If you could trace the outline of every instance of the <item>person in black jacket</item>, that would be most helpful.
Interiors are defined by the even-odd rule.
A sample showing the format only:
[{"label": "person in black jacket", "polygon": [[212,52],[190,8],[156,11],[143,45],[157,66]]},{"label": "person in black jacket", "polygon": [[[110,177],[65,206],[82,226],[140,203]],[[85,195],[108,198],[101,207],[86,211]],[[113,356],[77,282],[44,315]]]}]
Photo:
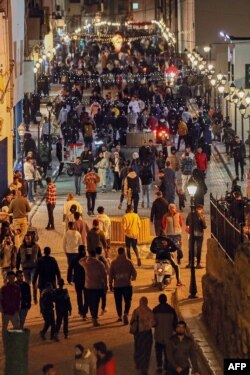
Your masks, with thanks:
[{"label": "person in black jacket", "polygon": [[236,177],[239,178],[239,166],[240,164],[241,174],[241,179],[243,182],[244,178],[244,159],[246,156],[246,152],[244,143],[240,140],[239,136],[235,136],[235,140],[232,145],[233,157],[234,157],[235,169]]},{"label": "person in black jacket", "polygon": [[177,286],[182,286],[182,284],[180,280],[179,268],[173,258],[172,253],[178,250],[178,248],[172,240],[165,235],[163,231],[161,231],[160,235],[154,238],[152,242],[150,247],[150,251],[155,254],[156,254],[156,261],[161,261],[168,260],[175,272],[177,281]]},{"label": "person in black jacket", "polygon": [[[72,276],[72,272],[74,276],[73,278],[74,280],[75,289],[77,297],[78,312],[83,318],[83,320],[86,320],[86,316],[88,311],[88,307],[87,294],[85,288],[85,271],[83,267],[79,264],[79,260],[86,257],[85,245],[80,245],[78,249],[78,254],[76,258],[71,262],[68,268],[67,276],[67,280],[69,284],[71,284]],[[83,302],[83,298],[84,300],[84,305]]]},{"label": "person in black jacket", "polygon": [[150,202],[149,198],[150,186],[153,180],[153,174],[149,162],[143,162],[142,168],[140,172],[139,176],[141,180],[142,188],[142,200],[141,207],[144,208],[144,199],[146,195],[147,203],[147,208],[150,208]]},{"label": "person in black jacket", "polygon": [[56,277],[58,281],[61,277],[61,275],[58,264],[55,258],[51,256],[50,255],[51,251],[50,247],[45,247],[44,250],[44,256],[41,257],[37,263],[36,269],[35,272],[33,279],[33,285],[37,285],[36,284],[38,278],[38,287],[41,294],[44,288],[48,282],[52,284],[53,288],[57,287],[56,286]]},{"label": "person in black jacket", "polygon": [[23,271],[19,269],[16,273],[16,280],[17,278],[16,284],[19,285],[21,294],[21,304],[19,312],[20,322],[20,328],[23,329],[28,312],[31,307],[31,289],[29,284],[23,280],[24,278]]},{"label": "person in black jacket", "polygon": [[154,225],[155,231],[156,236],[160,235],[160,234],[162,230],[162,220],[163,216],[167,213],[168,209],[168,203],[163,196],[162,192],[157,190],[156,194],[156,198],[153,203],[151,208],[150,221],[155,224]]},{"label": "person in black jacket", "polygon": [[58,283],[59,287],[55,291],[55,298],[56,320],[56,327],[55,331],[57,336],[59,332],[63,320],[63,326],[64,336],[66,340],[68,337],[68,316],[71,315],[72,308],[69,294],[67,289],[63,288],[64,284],[64,280],[59,278]]},{"label": "person in black jacket", "polygon": [[[193,225],[194,236],[193,240],[194,244],[193,242],[194,249],[196,245],[196,252],[197,264],[196,268],[200,269],[203,268],[200,263],[201,261],[201,257],[202,247],[204,235],[204,229],[208,228],[207,227],[206,225],[205,216],[203,210],[203,205],[198,204],[196,207],[195,212],[190,212],[187,217],[186,220],[186,230],[189,234],[192,229],[191,226]],[[191,268],[191,256],[192,236],[190,236],[189,241],[189,262],[186,267],[187,268]]]},{"label": "person in black jacket", "polygon": [[75,179],[75,185],[76,195],[80,195],[81,186],[81,182],[82,178],[83,168],[81,162],[81,158],[79,157],[77,157],[75,162],[72,166],[73,171]]},{"label": "person in black jacket", "polygon": [[53,285],[49,282],[47,282],[41,294],[40,302],[41,312],[44,320],[44,324],[43,328],[40,332],[40,337],[44,340],[46,339],[45,335],[49,328],[50,327],[51,327],[50,338],[52,340],[58,341],[58,338],[56,332],[55,319],[54,312],[55,290],[53,289]]}]

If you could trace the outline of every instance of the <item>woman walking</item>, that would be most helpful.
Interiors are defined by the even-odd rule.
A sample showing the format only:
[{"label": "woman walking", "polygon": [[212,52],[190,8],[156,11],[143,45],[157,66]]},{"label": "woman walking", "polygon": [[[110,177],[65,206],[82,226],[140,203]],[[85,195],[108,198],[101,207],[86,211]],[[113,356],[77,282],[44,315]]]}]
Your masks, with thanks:
[{"label": "woman walking", "polygon": [[152,332],[152,328],[155,324],[154,316],[152,310],[148,306],[148,299],[144,296],[140,298],[139,306],[133,312],[130,324],[137,320],[138,324],[138,330],[134,337],[134,359],[138,375],[147,375],[149,367],[152,347],[153,341]]}]

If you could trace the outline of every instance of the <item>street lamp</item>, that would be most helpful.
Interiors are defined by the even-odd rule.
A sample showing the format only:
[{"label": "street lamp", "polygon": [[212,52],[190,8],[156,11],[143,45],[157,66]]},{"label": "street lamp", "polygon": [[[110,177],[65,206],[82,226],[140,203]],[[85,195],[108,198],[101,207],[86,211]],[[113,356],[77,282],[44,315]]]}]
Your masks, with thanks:
[{"label": "street lamp", "polygon": [[235,92],[236,88],[235,84],[233,83],[232,82],[229,88],[230,90],[230,94],[233,94]]},{"label": "street lamp", "polygon": [[223,75],[220,71],[217,75],[218,82],[219,81],[221,81],[223,77]]},{"label": "street lamp", "polygon": [[22,177],[24,180],[24,162],[23,158],[24,146],[24,141],[25,127],[24,123],[21,123],[18,128],[18,134],[20,139],[21,153],[21,157],[22,173]]},{"label": "street lamp", "polygon": [[190,270],[191,270],[190,277],[190,281],[189,294],[190,292],[189,298],[196,298],[197,290],[196,279],[195,268],[194,261],[195,263],[194,250],[194,218],[195,210],[194,197],[197,190],[197,186],[195,182],[191,176],[187,188],[189,194],[191,198],[191,220],[189,228],[189,232],[190,236],[189,241],[189,246],[190,256],[191,266]]},{"label": "street lamp", "polygon": [[241,103],[239,107],[239,110],[241,114],[241,127],[242,141],[244,144],[244,118],[246,117],[244,117],[246,113],[246,107],[245,105]]},{"label": "street lamp", "polygon": [[48,151],[49,163],[51,160],[51,115],[53,107],[53,104],[49,101],[46,106],[49,114],[49,127],[48,144],[49,149]]},{"label": "street lamp", "polygon": [[239,98],[242,100],[245,94],[245,93],[242,87],[241,88],[238,93]]},{"label": "street lamp", "polygon": [[216,79],[214,78],[213,77],[210,81],[210,83],[213,89],[214,103],[214,110],[216,106],[216,92],[215,94]]},{"label": "street lamp", "polygon": [[40,155],[40,123],[42,119],[42,114],[38,111],[37,111],[35,116],[37,124],[38,124],[38,155]]}]

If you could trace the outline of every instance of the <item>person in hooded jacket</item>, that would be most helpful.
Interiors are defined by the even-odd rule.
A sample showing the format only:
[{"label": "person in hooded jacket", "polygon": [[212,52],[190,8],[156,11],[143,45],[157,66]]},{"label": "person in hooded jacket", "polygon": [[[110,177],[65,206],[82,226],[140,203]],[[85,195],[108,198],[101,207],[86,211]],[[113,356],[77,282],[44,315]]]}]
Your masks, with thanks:
[{"label": "person in hooded jacket", "polygon": [[127,176],[125,179],[124,184],[124,194],[128,201],[128,205],[134,204],[133,205],[134,209],[134,213],[137,213],[138,209],[139,199],[140,188],[141,184],[139,176],[133,169],[132,167],[131,167]]},{"label": "person in hooded jacket", "polygon": [[112,352],[108,350],[104,342],[97,342],[93,344],[97,358],[97,370],[96,375],[115,375],[116,373],[116,365],[114,357]]},{"label": "person in hooded jacket", "polygon": [[87,236],[87,246],[88,252],[95,252],[96,248],[100,246],[102,247],[106,255],[107,255],[107,243],[104,232],[99,228],[99,220],[95,219],[93,221],[93,227],[88,231]]}]

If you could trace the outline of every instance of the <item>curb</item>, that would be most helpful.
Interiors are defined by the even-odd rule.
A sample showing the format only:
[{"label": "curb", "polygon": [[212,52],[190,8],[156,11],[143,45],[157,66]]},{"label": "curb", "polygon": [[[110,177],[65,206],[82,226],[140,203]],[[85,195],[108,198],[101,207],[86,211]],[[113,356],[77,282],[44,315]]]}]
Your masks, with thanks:
[{"label": "curb", "polygon": [[[179,318],[182,320],[186,321],[188,328],[188,332],[190,336],[191,336],[195,343],[196,350],[198,363],[201,367],[200,374],[209,375],[222,375],[223,371],[221,366],[215,355],[216,348],[211,347],[210,343],[206,340],[206,326],[201,327],[204,328],[204,332],[199,326],[199,322],[201,326],[203,322],[194,318],[185,319],[181,311],[179,303],[180,302],[178,294],[178,290],[176,287],[175,292],[172,293],[171,298],[171,304],[175,309]],[[193,322],[193,325],[189,324]],[[209,354],[210,358],[207,358]]]},{"label": "curb", "polygon": [[214,145],[212,146],[214,150],[217,154],[225,169],[227,173],[231,180],[235,179],[234,178],[234,177],[230,169],[227,164],[226,160],[225,159],[222,155],[220,151],[218,149],[216,145]]}]

